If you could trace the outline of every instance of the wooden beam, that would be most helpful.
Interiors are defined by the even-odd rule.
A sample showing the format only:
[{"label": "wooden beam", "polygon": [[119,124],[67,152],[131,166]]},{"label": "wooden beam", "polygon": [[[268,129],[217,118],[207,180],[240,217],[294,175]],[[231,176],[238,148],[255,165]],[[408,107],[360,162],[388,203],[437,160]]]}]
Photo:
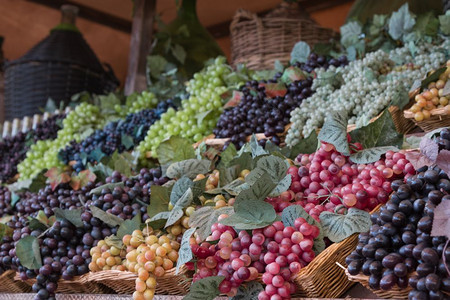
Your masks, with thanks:
[{"label": "wooden beam", "polygon": [[156,14],[156,0],[134,0],[134,7],[135,7],[132,27],[128,65],[128,69],[124,92],[128,95],[134,92],[140,92],[146,89],[146,66],[147,56],[151,49],[154,19]]},{"label": "wooden beam", "polygon": [[58,11],[63,4],[68,4],[76,6],[79,8],[79,17],[89,20],[93,22],[101,24],[117,30],[122,31],[129,33],[131,30],[132,25],[130,21],[104,12],[78,3],[74,1],[66,0],[26,0],[32,2],[46,6],[51,8],[58,9]]}]

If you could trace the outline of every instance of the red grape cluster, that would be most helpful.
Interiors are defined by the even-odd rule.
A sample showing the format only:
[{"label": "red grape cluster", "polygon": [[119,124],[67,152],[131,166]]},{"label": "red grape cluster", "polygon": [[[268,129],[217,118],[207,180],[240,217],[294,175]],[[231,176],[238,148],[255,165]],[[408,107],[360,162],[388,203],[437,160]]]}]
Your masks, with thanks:
[{"label": "red grape cluster", "polygon": [[[340,208],[356,208],[369,211],[373,209],[379,204],[386,202],[392,190],[390,185],[393,180],[400,178],[408,178],[415,173],[414,167],[406,158],[404,154],[399,152],[388,151],[383,158],[374,163],[366,164],[356,164],[350,161],[348,157],[340,154],[332,144],[322,143],[320,147],[315,153],[300,155],[296,159],[300,166],[291,166],[286,173],[291,175],[292,181],[289,190],[274,198],[268,198],[266,201],[272,204],[277,212],[281,212],[286,207],[293,204],[301,205],[312,216],[319,221],[319,216],[322,211],[340,211]],[[359,144],[354,146],[361,147]]]},{"label": "red grape cluster", "polygon": [[[206,241],[199,245],[192,243],[191,248],[197,259],[197,270],[193,278],[194,281],[211,276],[225,276],[219,287],[220,292],[229,296],[234,296],[242,283],[255,280],[262,272],[262,282],[266,285],[264,290],[258,296],[258,300],[275,300],[290,299],[295,292],[295,285],[291,277],[315,258],[313,248],[314,244],[313,240],[319,235],[320,231],[318,227],[311,225],[303,218],[297,218],[293,226],[285,226],[280,220],[264,228],[251,230],[251,234],[247,231],[243,230],[238,233],[231,227],[218,223],[213,224],[211,228],[212,234]],[[207,241],[218,241],[214,246]],[[219,219],[226,217],[222,215]]]}]

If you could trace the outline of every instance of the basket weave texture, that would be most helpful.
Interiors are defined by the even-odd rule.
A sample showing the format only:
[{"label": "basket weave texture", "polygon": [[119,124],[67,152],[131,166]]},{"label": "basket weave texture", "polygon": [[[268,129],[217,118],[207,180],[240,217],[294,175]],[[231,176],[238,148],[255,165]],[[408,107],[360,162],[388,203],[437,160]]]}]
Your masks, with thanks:
[{"label": "basket weave texture", "polygon": [[[91,272],[82,276],[82,280],[85,282],[95,283],[99,283],[108,287],[118,294],[132,294],[135,290],[135,282],[138,276],[134,273],[125,271],[107,270],[108,271]],[[167,271],[164,276],[155,278],[157,281],[157,285],[155,294],[164,295],[186,295],[189,291],[191,280],[186,274],[187,270],[185,267],[181,267],[178,275],[175,268]]]},{"label": "basket weave texture", "polygon": [[35,46],[29,52],[19,59],[6,63],[5,72],[5,118],[8,120],[25,116],[31,116],[40,112],[39,108],[43,108],[50,97],[57,103],[69,100],[72,95],[84,91],[100,94],[114,90],[118,86],[118,81],[110,68],[105,69],[99,61],[92,50],[79,32],[64,30],[53,30],[50,35]]},{"label": "basket weave texture", "polygon": [[22,281],[18,281],[14,279],[16,272],[12,270],[8,270],[6,271],[0,275],[0,293],[19,293],[30,292],[32,287]]},{"label": "basket weave texture", "polygon": [[303,41],[307,43],[311,46],[319,42],[327,42],[331,39],[336,37],[337,35],[333,30],[320,27],[316,22],[312,20],[306,12],[296,3],[291,4],[283,2],[281,5],[263,17],[259,17],[254,13],[241,9],[237,11],[230,26],[232,60],[234,65],[241,63],[246,63],[249,68],[258,70],[272,68],[275,61],[278,60],[285,65],[289,60],[293,46],[299,41]]}]

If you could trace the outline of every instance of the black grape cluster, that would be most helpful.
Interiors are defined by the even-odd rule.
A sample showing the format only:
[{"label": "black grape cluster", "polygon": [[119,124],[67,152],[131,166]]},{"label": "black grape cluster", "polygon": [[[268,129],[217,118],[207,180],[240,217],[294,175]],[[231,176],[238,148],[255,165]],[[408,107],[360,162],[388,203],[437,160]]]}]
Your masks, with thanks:
[{"label": "black grape cluster", "polygon": [[6,187],[2,186],[0,186],[0,217],[2,217],[5,215],[10,215],[13,213],[13,209],[11,205],[11,193]]},{"label": "black grape cluster", "polygon": [[[254,133],[262,133],[275,144],[279,145],[281,141],[278,135],[285,131],[285,127],[290,121],[290,115],[291,111],[300,105],[301,101],[307,98],[313,94],[312,86],[313,78],[309,77],[305,79],[292,82],[286,86],[287,92],[284,96],[277,96],[273,98],[267,96],[266,91],[265,84],[278,82],[283,73],[277,73],[273,79],[258,81],[255,80],[247,82],[241,89],[243,95],[238,105],[224,111],[220,117],[216,126],[213,132],[217,138],[230,138],[230,141],[239,149],[245,144],[248,136]],[[295,66],[312,73],[314,68],[321,67],[326,68],[330,65],[340,66],[348,63],[345,56],[339,59],[332,58],[328,60],[323,56],[319,56],[312,53],[306,63],[296,63]]]},{"label": "black grape cluster", "polygon": [[[450,247],[446,248],[447,238],[443,236],[432,237],[431,232],[435,208],[443,201],[450,201],[450,182],[448,176],[437,167],[431,168],[424,167],[418,170],[418,174],[408,178],[406,184],[399,180],[392,182],[393,193],[390,200],[381,208],[379,212],[372,215],[373,224],[369,233],[362,233],[359,237],[359,243],[353,253],[346,258],[349,273],[355,275],[361,272],[369,277],[369,284],[372,289],[390,290],[395,286],[405,289],[408,285],[414,289],[409,294],[409,299],[449,299],[450,295],[443,292],[450,292],[450,275],[445,267],[450,268]],[[446,264],[442,261],[445,256]]]},{"label": "black grape cluster", "polygon": [[[98,193],[91,193],[92,189],[103,185],[103,183],[90,183],[76,192],[67,184],[60,184],[53,191],[50,186],[46,186],[36,193],[25,193],[16,205],[17,212],[7,224],[15,232],[10,236],[4,235],[0,248],[0,271],[10,269],[18,271],[22,280],[35,278],[36,282],[32,287],[33,291],[37,293],[36,299],[54,299],[57,283],[60,278],[67,280],[88,273],[91,260],[90,249],[100,241],[117,232],[118,227],[112,227],[93,215],[89,207],[93,205],[107,212],[115,215],[123,219],[130,219],[140,213],[144,222],[148,218],[147,208],[150,202],[151,185],[163,185],[169,179],[163,176],[160,168],[142,169],[136,177],[128,178],[115,171],[111,177],[106,178],[106,183],[116,183],[123,182],[123,187],[118,185],[110,188],[106,186]],[[58,220],[47,230],[31,228],[28,217],[35,217],[41,209],[48,218],[54,214],[52,209],[57,207],[63,209],[72,209],[81,208],[83,211],[81,215],[83,226],[77,228],[67,220]],[[38,270],[28,270],[21,265],[15,251],[15,246],[18,241],[29,235],[39,238],[40,250],[43,266]]]},{"label": "black grape cluster", "polygon": [[65,114],[59,114],[51,117],[45,121],[37,125],[36,128],[25,133],[21,132],[12,137],[7,137],[0,141],[0,181],[5,182],[14,177],[17,173],[17,166],[25,157],[30,145],[39,140],[55,139],[57,135],[57,131],[62,128],[62,122],[60,122],[65,116]]},{"label": "black grape cluster", "polygon": [[440,132],[438,137],[437,137],[435,141],[439,146],[439,150],[450,150],[450,128],[443,128]]},{"label": "black grape cluster", "polygon": [[[125,120],[116,121],[108,123],[103,129],[97,130],[91,135],[79,143],[73,141],[64,149],[60,151],[59,156],[62,161],[66,164],[70,161],[76,161],[73,167],[78,173],[87,167],[83,162],[83,156],[85,155],[86,162],[92,163],[96,162],[96,156],[89,156],[94,150],[98,149],[106,155],[110,155],[117,150],[120,153],[129,150],[139,143],[146,137],[148,129],[155,121],[160,119],[161,115],[171,107],[175,109],[177,108],[172,100],[168,100],[159,103],[155,109],[145,109],[135,113],[128,114]],[[128,145],[124,143],[122,138],[124,135],[132,138],[132,143]]]}]

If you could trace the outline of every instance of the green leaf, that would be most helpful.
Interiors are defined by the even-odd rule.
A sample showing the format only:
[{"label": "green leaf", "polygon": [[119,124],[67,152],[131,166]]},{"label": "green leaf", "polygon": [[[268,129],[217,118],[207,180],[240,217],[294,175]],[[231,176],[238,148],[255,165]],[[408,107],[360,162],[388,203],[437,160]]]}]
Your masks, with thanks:
[{"label": "green leaf", "polygon": [[270,197],[274,197],[278,196],[282,193],[288,190],[292,182],[292,179],[290,174],[286,174],[284,178],[279,181],[278,182],[275,188],[271,191],[269,195]]},{"label": "green leaf", "polygon": [[31,269],[39,269],[42,265],[42,261],[40,253],[40,249],[39,242],[37,238],[32,236],[27,236],[19,240],[15,247],[16,251],[16,254],[19,259],[22,266]]},{"label": "green leaf", "polygon": [[237,151],[233,143],[230,143],[227,147],[220,155],[220,161],[218,166],[221,167],[229,167],[230,165],[230,163],[237,154]]},{"label": "green leaf", "polygon": [[316,77],[315,82],[319,88],[327,85],[330,85],[335,88],[339,88],[343,82],[343,78],[341,72],[325,71],[327,72],[319,72],[318,76]]},{"label": "green leaf", "polygon": [[0,223],[0,240],[2,240],[4,236],[11,236],[13,232],[13,230],[8,226],[2,223]]},{"label": "green leaf", "polygon": [[431,11],[426,12],[426,13],[418,15],[416,23],[414,29],[414,31],[418,33],[422,36],[426,35],[431,36],[433,37],[437,35],[438,30],[439,26],[439,22],[438,18],[435,17],[433,12]]},{"label": "green leaf", "polygon": [[93,134],[94,134],[95,130],[92,128],[87,128],[87,129],[83,131],[80,135],[80,136],[79,140],[82,141],[86,139]]},{"label": "green leaf", "polygon": [[358,142],[362,144],[364,149],[386,146],[393,146],[399,148],[402,146],[403,140],[403,135],[397,132],[391,115],[389,111],[385,110],[381,116],[376,120],[368,125],[354,130],[350,132],[351,142]]},{"label": "green leaf", "polygon": [[318,145],[318,136],[315,130],[313,130],[308,137],[300,140],[292,147],[291,152],[289,156],[290,159],[294,159],[300,154],[310,154],[314,153],[317,149]]},{"label": "green leaf", "polygon": [[310,46],[306,43],[302,41],[300,41],[295,44],[291,52],[290,58],[290,62],[292,65],[296,63],[297,62],[303,63],[307,61],[308,57],[311,52]]},{"label": "green leaf", "polygon": [[362,164],[374,163],[380,159],[380,157],[388,151],[396,151],[400,150],[396,147],[390,146],[383,146],[379,147],[375,147],[361,150],[357,152],[350,155],[350,159],[353,163]]},{"label": "green leaf", "polygon": [[149,55],[147,58],[147,67],[149,70],[152,77],[157,78],[158,78],[163,71],[164,71],[167,64],[168,63],[166,59],[160,55]]},{"label": "green leaf", "polygon": [[166,228],[176,223],[179,219],[183,217],[184,214],[182,209],[178,207],[176,207],[171,210],[168,218],[165,224],[165,227],[163,228]]},{"label": "green leaf", "polygon": [[312,52],[317,54],[320,55],[326,56],[329,55],[333,48],[333,44],[331,43],[318,43],[314,44]]},{"label": "green leaf", "polygon": [[369,34],[372,36],[378,36],[381,32],[386,22],[388,16],[386,15],[384,15],[374,14],[372,24],[369,29]]},{"label": "green leaf", "polygon": [[158,147],[156,151],[157,156],[159,161],[161,165],[164,165],[185,160],[195,158],[195,153],[194,149],[189,141],[180,137],[176,136],[172,136],[167,140],[161,143]]},{"label": "green leaf", "polygon": [[130,234],[135,230],[139,230],[141,227],[141,216],[140,212],[130,220],[126,220],[121,223],[118,229],[116,234],[119,239],[122,239],[124,235]]},{"label": "green leaf", "polygon": [[[97,162],[99,162],[107,155],[99,148],[97,148],[95,149],[89,153],[88,158],[90,158]],[[100,163],[96,166],[100,165],[104,165]],[[107,168],[107,166],[104,167]]]},{"label": "green leaf", "polygon": [[242,170],[246,169],[251,170],[252,168],[253,160],[251,154],[247,152],[245,152],[240,155],[234,158],[230,161],[229,165],[236,165],[240,167],[240,170]]},{"label": "green leaf", "polygon": [[365,78],[366,78],[369,83],[374,82],[372,81],[376,80],[376,76],[374,72],[375,71],[371,71],[373,70],[369,68],[365,68],[364,73]]},{"label": "green leaf", "polygon": [[409,96],[407,89],[402,86],[403,85],[398,85],[395,89],[392,98],[393,98],[390,104],[392,106],[396,106],[400,109],[404,109],[404,108],[409,102],[410,101]]},{"label": "green leaf", "polygon": [[211,226],[218,221],[218,217],[222,214],[225,214],[229,215],[234,214],[234,208],[230,206],[221,207],[216,209],[215,207],[209,206],[205,206],[198,209],[193,213],[189,219],[189,226],[197,228],[197,234],[201,240],[206,240],[207,237],[211,235]]},{"label": "green leaf", "polygon": [[434,82],[438,80],[441,74],[442,74],[446,71],[447,67],[443,67],[438,69],[421,81],[421,89],[426,89],[431,82]]},{"label": "green leaf", "polygon": [[225,168],[218,168],[219,172],[219,186],[221,187],[225,186],[237,178],[240,170],[238,166],[231,166],[233,167]]},{"label": "green leaf", "polygon": [[409,11],[408,3],[403,4],[398,11],[392,13],[391,17],[389,21],[389,29],[388,31],[390,36],[395,40],[399,40],[413,29],[414,24],[415,26],[415,21],[413,17]]},{"label": "green leaf", "polygon": [[13,209],[19,200],[20,202],[20,196],[18,196],[15,192],[11,192],[11,207],[13,207]]},{"label": "green leaf", "polygon": [[349,145],[347,139],[347,131],[348,117],[347,112],[343,111],[333,111],[328,115],[322,128],[318,136],[318,140],[334,145],[338,152],[346,156],[350,155],[350,150]]},{"label": "green leaf", "polygon": [[258,160],[257,165],[257,167],[267,171],[267,172],[271,177],[274,182],[277,182],[284,178],[289,167],[289,165],[287,161],[279,157],[273,156],[265,156]]},{"label": "green leaf", "polygon": [[264,291],[262,284],[256,281],[249,281],[251,282],[247,282],[244,284],[239,286],[239,288],[237,294],[229,300],[258,300],[258,296],[260,292]]},{"label": "green leaf", "polygon": [[341,38],[341,42],[344,47],[348,48],[348,47],[357,43],[359,39],[360,34],[362,33],[362,29],[361,25],[357,22],[355,21],[351,21],[353,22],[349,22],[344,25],[340,27]]},{"label": "green leaf", "polygon": [[104,211],[103,210],[92,205],[93,206],[89,206],[90,209],[93,216],[99,219],[111,227],[114,227],[120,225],[124,220],[114,215]]},{"label": "green leaf", "polygon": [[440,30],[444,35],[450,35],[450,14],[445,13],[447,14],[439,16]]},{"label": "green leaf", "polygon": [[195,117],[197,120],[197,124],[199,127],[203,125],[201,124],[204,124],[204,120],[209,114],[213,112],[213,110],[208,110],[197,114]]},{"label": "green leaf", "polygon": [[166,176],[170,178],[179,178],[183,176],[193,179],[199,174],[205,174],[210,171],[211,163],[209,160],[188,159],[178,162],[172,163],[168,168],[166,172]]},{"label": "green leaf", "polygon": [[283,72],[284,68],[284,65],[279,61],[281,60],[275,60],[274,63],[274,70],[278,72]]},{"label": "green leaf", "polygon": [[357,59],[357,51],[355,47],[353,46],[351,46],[346,49],[347,55],[347,57],[349,61],[353,61]]},{"label": "green leaf", "polygon": [[193,201],[194,201],[198,204],[202,204],[198,202],[198,197],[202,195],[205,191],[206,185],[206,183],[208,179],[207,177],[204,178],[200,180],[197,180],[193,182],[191,187],[193,194]]},{"label": "green leaf", "polygon": [[320,219],[323,226],[325,236],[329,238],[333,242],[339,242],[350,236],[354,233],[366,232],[370,230],[371,222],[369,213],[355,208],[350,208],[346,215],[337,214],[325,211],[320,214]]},{"label": "green leaf", "polygon": [[183,47],[178,44],[175,44],[175,45],[171,47],[171,51],[174,57],[182,64],[186,63],[185,62],[186,56],[187,55],[186,52]]},{"label": "green leaf", "polygon": [[124,149],[128,150],[134,147],[134,141],[132,136],[126,134],[122,134],[121,137],[121,144],[126,148]]},{"label": "green leaf", "polygon": [[255,157],[268,154],[264,149],[263,147],[258,144],[258,141],[254,133],[252,136],[249,143],[251,150],[252,157],[255,158]]},{"label": "green leaf", "polygon": [[178,180],[177,180],[173,186],[172,190],[170,194],[170,203],[175,206],[177,202],[189,188],[193,185],[193,181],[190,179],[186,177],[182,177]]},{"label": "green leaf", "polygon": [[323,229],[321,224],[313,218],[304,210],[302,206],[298,205],[292,205],[287,207],[283,210],[281,215],[282,221],[285,226],[290,226],[295,228],[294,223],[297,218],[303,218],[310,224],[315,226],[319,228],[320,232],[319,236],[314,239],[314,250],[317,255],[319,253],[325,249],[325,244],[323,240]]},{"label": "green leaf", "polygon": [[53,211],[56,217],[56,218],[63,219],[67,220],[75,226],[80,228],[84,226],[83,222],[81,219],[82,209],[65,209],[65,210],[58,208],[53,208]]},{"label": "green leaf", "polygon": [[124,245],[121,238],[116,237],[118,236],[112,235],[108,237],[107,237],[104,239],[106,244],[111,247],[113,246],[119,249],[122,249]]},{"label": "green leaf", "polygon": [[275,82],[277,83],[260,83],[259,86],[264,87],[265,87],[265,91],[266,95],[270,98],[280,97],[284,97],[286,95],[287,91],[286,85],[284,83],[280,82]]},{"label": "green leaf", "polygon": [[122,188],[124,187],[124,183],[122,182],[119,182],[115,183],[108,183],[95,188],[90,191],[90,194],[94,194],[98,195],[101,194],[102,190],[104,189],[108,189],[112,192],[115,187],[119,187]]},{"label": "green leaf", "polygon": [[150,218],[151,218],[159,213],[164,211],[167,210],[169,202],[169,189],[163,186],[153,185],[151,186],[150,203],[150,204],[147,208],[147,213],[149,217]]},{"label": "green leaf", "polygon": [[183,300],[212,300],[220,294],[219,287],[220,283],[224,280],[225,276],[211,276],[198,280],[192,284],[189,293],[185,296],[184,296]]},{"label": "green leaf", "polygon": [[[251,185],[249,189],[244,190],[240,192],[236,199],[235,204],[235,208],[239,206],[239,203],[241,199],[243,200],[247,198],[249,199],[264,200],[276,186],[276,183],[273,182],[270,175],[263,170],[260,172],[251,179]],[[250,175],[250,173],[246,178],[246,181]]]},{"label": "green leaf", "polygon": [[176,266],[176,274],[178,274],[179,270],[180,267],[193,259],[193,255],[190,244],[190,239],[193,233],[194,233],[196,229],[195,227],[189,229],[184,232],[181,243],[180,248],[178,252],[179,255]]},{"label": "green leaf", "polygon": [[218,223],[220,223],[224,225],[231,226],[238,230],[251,230],[265,227],[273,223],[275,219],[270,222],[271,221],[266,221],[254,219],[248,219],[241,216],[236,213],[224,219],[223,219]]},{"label": "green leaf", "polygon": [[47,228],[48,230],[48,220],[45,214],[42,210],[40,210],[36,218],[32,217],[28,217],[28,225],[31,230],[38,230],[45,231]]}]

